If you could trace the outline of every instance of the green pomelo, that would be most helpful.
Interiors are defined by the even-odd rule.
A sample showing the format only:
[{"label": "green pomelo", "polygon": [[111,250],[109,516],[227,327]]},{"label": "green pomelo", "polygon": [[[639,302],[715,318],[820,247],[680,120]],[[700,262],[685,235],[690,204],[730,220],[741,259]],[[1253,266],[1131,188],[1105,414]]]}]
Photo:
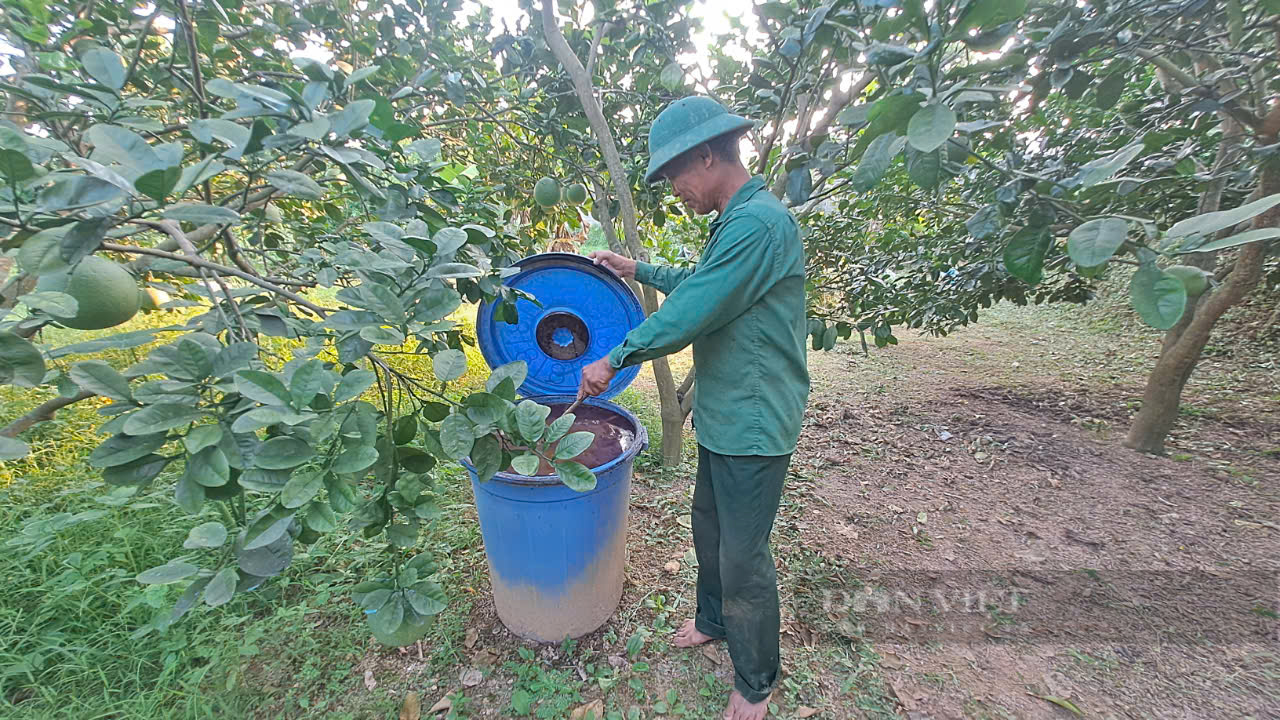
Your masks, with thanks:
[{"label": "green pomelo", "polygon": [[1206,272],[1197,267],[1185,265],[1175,265],[1164,270],[1166,272],[1179,278],[1183,282],[1188,298],[1194,298],[1202,294],[1208,287],[1208,277]]},{"label": "green pomelo", "polygon": [[568,187],[565,194],[566,199],[570,204],[579,205],[586,201],[587,197],[587,188],[581,183],[575,183]]},{"label": "green pomelo", "polygon": [[39,290],[64,292],[77,300],[78,310],[74,317],[60,320],[60,324],[70,328],[88,330],[109,328],[124,323],[136,315],[140,308],[140,295],[133,276],[122,267],[104,258],[91,255],[82,260],[70,273],[60,273],[42,276],[37,284]]},{"label": "green pomelo", "polygon": [[540,205],[544,207],[549,207],[554,205],[560,201],[561,197],[561,193],[559,185],[553,178],[547,177],[543,177],[535,183],[534,192],[534,200]]}]

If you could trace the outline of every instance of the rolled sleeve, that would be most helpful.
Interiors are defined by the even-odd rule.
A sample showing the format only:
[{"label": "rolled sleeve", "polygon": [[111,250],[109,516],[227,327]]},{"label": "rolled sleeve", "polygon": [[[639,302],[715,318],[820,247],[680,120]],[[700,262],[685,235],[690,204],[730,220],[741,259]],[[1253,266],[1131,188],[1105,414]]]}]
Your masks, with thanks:
[{"label": "rolled sleeve", "polygon": [[[678,352],[698,338],[713,332],[734,320],[760,299],[776,281],[774,270],[777,248],[763,222],[750,216],[729,221],[721,231],[714,247],[695,272],[690,270],[673,289],[659,309],[628,334],[622,344],[612,350],[608,356],[611,366],[621,369]],[[677,269],[649,267],[645,272],[650,278],[666,282],[673,279]],[[661,270],[672,270],[672,274],[660,276]],[[641,278],[638,264],[637,279]]]}]

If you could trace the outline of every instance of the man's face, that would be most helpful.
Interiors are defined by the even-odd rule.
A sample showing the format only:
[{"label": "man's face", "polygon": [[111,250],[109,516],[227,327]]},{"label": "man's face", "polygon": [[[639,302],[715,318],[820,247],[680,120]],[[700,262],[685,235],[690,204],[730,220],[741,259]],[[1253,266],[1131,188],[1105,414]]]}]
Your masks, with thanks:
[{"label": "man's face", "polygon": [[673,195],[680,199],[689,211],[699,215],[707,214],[715,209],[711,192],[712,188],[711,175],[708,170],[705,156],[701,156],[696,150],[685,157],[677,158],[663,174],[671,183]]}]

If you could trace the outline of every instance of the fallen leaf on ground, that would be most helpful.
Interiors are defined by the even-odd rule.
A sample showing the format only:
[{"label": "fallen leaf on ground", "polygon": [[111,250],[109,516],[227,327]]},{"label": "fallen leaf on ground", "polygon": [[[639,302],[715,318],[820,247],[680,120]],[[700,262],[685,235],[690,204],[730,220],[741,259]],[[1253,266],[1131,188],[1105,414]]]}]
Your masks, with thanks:
[{"label": "fallen leaf on ground", "polygon": [[478,639],[478,633],[475,627],[467,630],[463,643],[466,648],[470,649],[474,647]]},{"label": "fallen leaf on ground", "polygon": [[714,663],[721,664],[722,661],[720,656],[712,646],[708,645],[704,645],[700,651],[702,655]]},{"label": "fallen leaf on ground", "polygon": [[603,720],[604,716],[604,702],[600,698],[591,702],[576,708],[571,713],[570,720]]},{"label": "fallen leaf on ground", "polygon": [[460,674],[460,682],[465,687],[473,687],[479,684],[483,681],[483,674],[479,669],[473,668],[469,668],[463,670]]},{"label": "fallen leaf on ground", "polygon": [[484,666],[493,665],[497,660],[497,654],[491,649],[486,648],[478,651],[472,656],[472,662],[477,666]]},{"label": "fallen leaf on ground", "polygon": [[811,717],[817,714],[819,711],[813,707],[802,706],[797,709],[796,717],[802,719]]},{"label": "fallen leaf on ground", "polygon": [[369,690],[373,690],[377,685],[377,682],[374,678],[373,670],[365,670],[363,677],[365,687]]},{"label": "fallen leaf on ground", "polygon": [[420,720],[421,714],[420,700],[417,692],[411,691],[407,693],[399,715],[399,720]]},{"label": "fallen leaf on ground", "polygon": [[664,565],[664,569],[667,573],[671,574],[675,574],[679,572],[680,566],[680,562],[673,560]]},{"label": "fallen leaf on ground", "polygon": [[1078,717],[1083,717],[1083,712],[1078,709],[1074,704],[1067,700],[1053,696],[1040,695],[1032,692],[1027,692],[1028,695],[1051,703],[1069,711]]},{"label": "fallen leaf on ground", "polygon": [[450,710],[452,706],[451,698],[447,695],[445,695],[428,710],[428,713],[433,715],[442,712],[446,712]]},{"label": "fallen leaf on ground", "polygon": [[882,666],[889,669],[902,669],[906,664],[897,656],[891,653],[886,653],[882,656],[881,665]]}]

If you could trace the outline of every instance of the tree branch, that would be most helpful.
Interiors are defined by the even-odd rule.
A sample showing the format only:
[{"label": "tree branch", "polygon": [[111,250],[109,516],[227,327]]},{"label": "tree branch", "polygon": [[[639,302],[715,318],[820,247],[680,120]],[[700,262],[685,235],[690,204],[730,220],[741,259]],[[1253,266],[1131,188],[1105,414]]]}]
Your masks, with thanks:
[{"label": "tree branch", "polygon": [[16,419],[7,426],[0,430],[0,436],[14,438],[20,433],[38,423],[50,420],[58,410],[91,397],[96,397],[95,393],[83,391],[74,396],[68,397],[60,396],[49,400]]}]

